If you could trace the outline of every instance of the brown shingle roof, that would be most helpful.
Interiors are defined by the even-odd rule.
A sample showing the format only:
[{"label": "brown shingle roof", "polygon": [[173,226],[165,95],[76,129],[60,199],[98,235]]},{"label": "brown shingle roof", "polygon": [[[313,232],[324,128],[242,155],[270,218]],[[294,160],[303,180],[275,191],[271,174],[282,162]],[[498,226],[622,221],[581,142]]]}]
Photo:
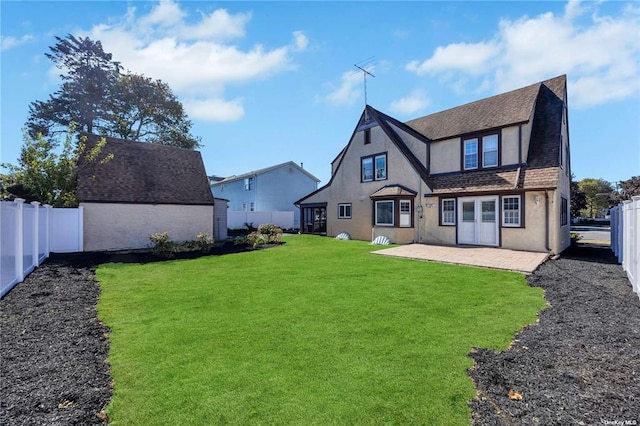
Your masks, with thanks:
[{"label": "brown shingle roof", "polygon": [[397,184],[392,185],[387,185],[381,188],[370,195],[370,198],[390,197],[407,196],[415,196],[418,192]]},{"label": "brown shingle roof", "polygon": [[[213,199],[200,152],[157,144],[127,141],[113,138],[107,138],[107,144],[103,150],[104,154],[113,153],[114,158],[106,164],[98,166],[93,170],[81,167],[79,171],[77,196],[80,202],[140,203],[155,204],[212,205]],[[99,136],[87,135],[88,139],[87,146],[93,145]]]},{"label": "brown shingle roof", "polygon": [[536,189],[553,188],[557,186],[559,173],[559,154],[566,83],[566,74],[530,86],[408,122],[414,128],[422,128],[431,139],[441,139],[496,127],[506,126],[528,121],[534,107],[531,140],[526,164],[522,165],[519,172],[517,168],[505,169],[495,169],[431,176],[435,193],[456,193],[522,189]]},{"label": "brown shingle roof", "polygon": [[510,125],[529,121],[541,82],[529,86],[463,105],[447,110],[409,121],[405,124],[433,140],[437,140]]}]

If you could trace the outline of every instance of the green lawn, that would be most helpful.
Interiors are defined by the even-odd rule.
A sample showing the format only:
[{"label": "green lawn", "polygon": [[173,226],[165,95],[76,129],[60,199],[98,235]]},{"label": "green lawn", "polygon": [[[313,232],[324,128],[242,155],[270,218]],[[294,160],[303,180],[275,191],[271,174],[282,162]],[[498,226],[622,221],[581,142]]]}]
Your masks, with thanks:
[{"label": "green lawn", "polygon": [[253,252],[141,265],[108,264],[98,267],[97,274],[102,290],[98,308],[99,317],[111,328],[109,361],[115,384],[113,399],[107,410],[113,425],[298,424],[468,424],[471,414],[466,402],[475,396],[473,383],[465,371],[473,365],[467,354],[473,347],[506,348],[516,332],[536,319],[536,312],[545,306],[541,289],[528,287],[522,274],[400,259],[370,254],[376,248],[367,243],[308,236],[289,236],[282,246]]}]

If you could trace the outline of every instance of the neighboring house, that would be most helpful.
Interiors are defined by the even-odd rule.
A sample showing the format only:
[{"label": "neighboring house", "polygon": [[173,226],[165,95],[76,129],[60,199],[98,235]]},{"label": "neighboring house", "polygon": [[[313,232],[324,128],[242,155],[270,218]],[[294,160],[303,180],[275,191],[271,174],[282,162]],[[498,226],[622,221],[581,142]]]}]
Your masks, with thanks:
[{"label": "neighboring house", "polygon": [[346,231],[353,239],[372,240],[378,236],[386,236],[394,243],[462,244],[491,246],[522,250],[559,253],[570,245],[570,166],[566,79],[565,75],[403,123],[367,105],[347,145],[332,162],[332,175],[328,184],[298,200],[303,220],[302,232],[334,236]]},{"label": "neighboring house", "polygon": [[284,163],[219,180],[218,178],[210,177],[211,190],[214,196],[229,199],[229,210],[233,212],[294,212],[294,227],[299,229],[299,210],[293,203],[304,195],[317,189],[319,179],[294,162],[290,161]]},{"label": "neighboring house", "polygon": [[[208,180],[200,153],[196,151],[149,143],[136,142],[107,138],[107,143],[103,150],[104,154],[113,153],[113,159],[106,164],[97,166],[94,170],[86,168],[79,168],[77,195],[80,204],[84,209],[84,251],[135,249],[148,247],[151,243],[149,238],[152,233],[168,231],[171,241],[195,240],[197,233],[208,233],[218,238],[214,233],[214,200],[208,185]],[[88,145],[94,143],[98,136],[88,135]]]}]

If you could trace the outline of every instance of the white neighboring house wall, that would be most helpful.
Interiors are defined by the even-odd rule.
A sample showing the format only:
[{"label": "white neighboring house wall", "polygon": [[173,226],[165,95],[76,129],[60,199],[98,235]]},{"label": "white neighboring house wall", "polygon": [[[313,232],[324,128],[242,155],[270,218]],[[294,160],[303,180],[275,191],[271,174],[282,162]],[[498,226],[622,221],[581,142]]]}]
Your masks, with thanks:
[{"label": "white neighboring house wall", "polygon": [[191,240],[195,240],[197,233],[208,233],[214,236],[214,210],[212,205],[137,204],[115,203],[90,203],[86,202],[80,204],[84,209],[84,251],[93,251],[133,249],[147,248],[151,246],[150,235],[159,232],[168,232],[170,240],[178,242]]},{"label": "white neighboring house wall", "polygon": [[[300,228],[300,209],[293,203],[303,196],[316,190],[319,180],[314,176],[294,162],[290,161],[285,163],[216,181],[211,182],[211,189],[214,197],[220,197],[229,200],[229,212],[271,212],[275,213],[288,212],[293,214],[293,226],[289,226],[282,229]],[[228,229],[238,229],[237,223],[232,221],[228,225]],[[261,220],[253,220],[255,226],[262,224]],[[243,221],[238,228],[244,228]]]},{"label": "white neighboring house wall", "polygon": [[49,256],[50,252],[75,252],[82,251],[82,209],[53,208],[47,205],[41,206],[37,201],[26,205],[22,199],[18,199],[13,202],[0,202],[0,297],[4,296],[12,288],[20,282]]}]

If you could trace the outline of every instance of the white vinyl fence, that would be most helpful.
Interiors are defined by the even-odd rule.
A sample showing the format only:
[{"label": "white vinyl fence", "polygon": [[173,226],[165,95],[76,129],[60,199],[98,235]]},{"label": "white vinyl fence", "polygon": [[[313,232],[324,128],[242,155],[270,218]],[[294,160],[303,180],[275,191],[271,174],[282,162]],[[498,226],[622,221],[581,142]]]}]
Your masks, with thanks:
[{"label": "white vinyl fence", "polygon": [[634,291],[640,299],[640,196],[635,196],[630,200],[625,202],[611,209],[611,247],[626,272]]},{"label": "white vinyl fence", "polygon": [[25,277],[46,259],[51,252],[73,252],[82,251],[82,208],[74,209],[55,209],[50,206],[41,206],[37,201],[27,205],[20,198],[13,202],[0,201],[0,297],[4,296],[13,286],[23,281]]},{"label": "white vinyl fence", "polygon": [[241,229],[246,228],[245,224],[253,224],[254,228],[262,224],[274,224],[284,230],[294,228],[294,211],[288,211],[261,212],[257,211],[229,211],[227,214],[227,225],[228,229]]}]

